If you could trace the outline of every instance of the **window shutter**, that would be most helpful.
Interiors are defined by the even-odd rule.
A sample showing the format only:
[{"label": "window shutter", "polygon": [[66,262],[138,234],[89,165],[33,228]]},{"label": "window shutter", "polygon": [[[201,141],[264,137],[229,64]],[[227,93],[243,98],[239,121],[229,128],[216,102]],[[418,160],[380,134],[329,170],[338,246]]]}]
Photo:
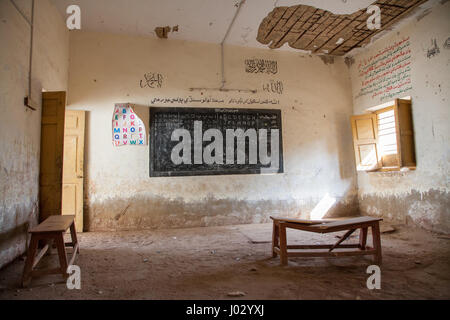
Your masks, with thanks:
[{"label": "window shutter", "polygon": [[356,163],[358,171],[369,171],[378,169],[381,165],[381,160],[378,149],[377,116],[374,114],[363,114],[365,115],[353,116],[351,117],[351,121],[353,136],[354,147]]},{"label": "window shutter", "polygon": [[408,167],[413,168],[416,166],[415,149],[412,118],[411,102],[410,100],[396,99],[395,104],[395,108],[397,132],[398,156],[398,161],[399,167]]}]

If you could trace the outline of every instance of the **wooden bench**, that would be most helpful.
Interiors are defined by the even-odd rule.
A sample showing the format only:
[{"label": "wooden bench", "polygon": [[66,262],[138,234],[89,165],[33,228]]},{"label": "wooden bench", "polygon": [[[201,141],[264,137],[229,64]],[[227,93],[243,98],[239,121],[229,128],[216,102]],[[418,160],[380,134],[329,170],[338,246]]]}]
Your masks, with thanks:
[{"label": "wooden bench", "polygon": [[[272,253],[274,258],[280,254],[280,260],[282,265],[287,265],[288,257],[315,257],[373,255],[376,264],[381,264],[382,260],[381,240],[379,222],[383,219],[370,217],[360,217],[341,220],[330,221],[318,220],[314,221],[310,220],[291,219],[287,218],[271,217],[273,221]],[[286,229],[289,228],[317,233],[330,233],[348,230],[335,244],[317,245],[287,245]],[[360,228],[359,244],[342,244],[353,232]],[[368,230],[369,226],[371,228],[373,241],[373,247],[366,246]],[[323,249],[320,251],[287,251],[296,249],[300,250],[311,249]],[[335,250],[337,249],[358,249],[356,250]]]},{"label": "wooden bench", "polygon": [[[31,281],[32,277],[40,276],[50,274],[61,274],[65,280],[68,276],[67,271],[68,267],[73,264],[77,253],[79,253],[79,246],[76,233],[74,221],[75,215],[55,215],[48,218],[37,226],[28,231],[31,233],[31,238],[27,254],[22,280],[22,284],[25,288]],[[54,243],[58,252],[60,268],[44,269],[39,269],[35,270],[35,267],[48,250],[50,250]],[[64,243],[64,234],[70,227],[72,242],[68,243]],[[65,246],[73,247],[73,253],[69,262],[67,259]],[[39,241],[43,241],[45,244],[36,256],[36,254],[38,249]]]}]

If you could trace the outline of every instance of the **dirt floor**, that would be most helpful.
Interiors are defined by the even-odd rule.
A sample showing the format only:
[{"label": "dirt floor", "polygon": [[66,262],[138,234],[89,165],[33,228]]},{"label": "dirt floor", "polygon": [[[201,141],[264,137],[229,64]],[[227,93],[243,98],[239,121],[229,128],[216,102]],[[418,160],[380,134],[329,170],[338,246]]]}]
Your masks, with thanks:
[{"label": "dirt floor", "polygon": [[[382,234],[383,262],[381,269],[381,290],[369,290],[365,284],[369,275],[365,271],[372,261],[369,257],[314,258],[289,258],[289,266],[280,266],[278,258],[272,258],[270,250],[271,224],[252,225],[106,233],[79,233],[81,252],[75,263],[81,267],[81,290],[68,290],[60,275],[48,276],[34,279],[29,288],[24,289],[19,286],[24,262],[22,257],[0,271],[0,299],[450,299],[450,240],[435,234],[403,226],[395,226],[396,232]],[[334,243],[340,233],[328,235],[318,235],[300,231],[288,230],[288,243]],[[57,264],[56,249],[53,254],[44,258],[42,265]],[[230,298],[227,294],[238,291],[246,294],[242,297]],[[355,236],[348,241],[358,241]]]}]

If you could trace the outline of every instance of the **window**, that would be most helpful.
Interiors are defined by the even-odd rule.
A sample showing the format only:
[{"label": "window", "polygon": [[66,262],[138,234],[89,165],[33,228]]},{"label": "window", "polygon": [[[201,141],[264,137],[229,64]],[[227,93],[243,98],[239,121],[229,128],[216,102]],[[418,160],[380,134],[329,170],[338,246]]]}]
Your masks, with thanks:
[{"label": "window", "polygon": [[403,168],[415,169],[416,165],[411,107],[411,100],[396,99],[392,106],[375,111],[371,113],[351,117],[355,157],[358,171],[397,171]]}]

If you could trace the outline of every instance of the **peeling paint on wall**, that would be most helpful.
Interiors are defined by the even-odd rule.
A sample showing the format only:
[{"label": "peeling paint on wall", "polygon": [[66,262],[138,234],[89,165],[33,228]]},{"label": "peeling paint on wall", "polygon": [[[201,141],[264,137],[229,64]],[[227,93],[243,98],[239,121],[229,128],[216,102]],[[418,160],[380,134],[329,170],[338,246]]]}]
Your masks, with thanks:
[{"label": "peeling paint on wall", "polygon": [[[90,203],[87,215],[87,228],[92,231],[140,230],[144,229],[215,226],[251,223],[266,223],[270,221],[270,216],[277,215],[309,219],[312,210],[320,200],[315,199],[297,200],[250,200],[218,199],[211,195],[207,198],[192,202],[185,202],[181,196],[175,199],[153,196],[136,196],[130,199],[122,198],[111,199],[103,202]],[[358,214],[357,197],[346,199],[338,199],[337,203],[329,210],[327,217],[354,216]]]},{"label": "peeling paint on wall", "polygon": [[[276,7],[262,20],[258,30],[257,41],[268,46],[272,49],[280,48],[286,43],[291,47],[296,49],[310,51],[318,54],[323,53],[338,56],[342,56],[355,48],[362,47],[368,44],[379,32],[380,28],[373,28],[369,29],[368,24],[371,16],[366,9],[359,10],[352,14],[337,14],[308,5],[296,5]],[[372,5],[382,10],[382,19],[381,30],[386,31],[395,23],[405,17],[426,0],[404,1],[391,0],[388,5],[383,1],[375,1]]]},{"label": "peeling paint on wall", "polygon": [[335,58],[333,56],[319,55],[319,57],[326,65],[330,64],[334,64],[334,62]]},{"label": "peeling paint on wall", "polygon": [[[219,83],[220,57],[219,45],[173,41],[162,44],[160,40],[121,35],[86,32],[78,32],[71,35],[70,91],[68,109],[88,109],[90,119],[87,123],[86,140],[87,153],[85,186],[87,230],[104,230],[199,226],[267,221],[269,214],[307,215],[327,193],[338,201],[333,214],[353,214],[357,211],[356,178],[351,141],[351,131],[348,121],[352,111],[350,85],[347,68],[341,58],[336,58],[333,64],[325,65],[320,58],[307,56],[301,58],[299,54],[229,46],[226,62],[227,82],[235,88],[259,88],[271,80],[282,81],[283,93],[259,90],[256,95],[247,91],[237,92],[215,91],[212,98],[200,91],[193,96],[189,88],[213,87]],[[130,101],[144,123],[149,123],[148,106],[231,107],[273,109],[272,101],[282,113],[284,174],[266,175],[238,175],[207,177],[178,177],[150,178],[148,148],[113,148],[102,142],[110,138],[110,111],[114,101]],[[163,74],[166,80],[161,88],[155,87],[150,92],[136,86],[136,79],[142,75],[143,70],[157,70]],[[276,76],[262,72],[255,74],[246,72],[244,61],[253,57],[263,61],[276,61]],[[133,170],[123,171],[123,164],[133,164]],[[82,79],[98,79],[93,92],[91,82]],[[158,97],[188,97],[167,99]],[[87,50],[94,45],[98,50]]]},{"label": "peeling paint on wall", "polygon": [[[33,100],[38,102],[38,111],[26,111],[22,99],[28,94],[29,36],[29,26],[10,1],[0,1],[0,20],[3,21],[0,33],[3,48],[0,52],[0,84],[0,110],[7,115],[0,118],[0,193],[0,268],[26,251],[28,232],[28,228],[37,224],[38,216],[39,165],[40,149],[41,95],[42,87],[52,90],[67,90],[69,35],[65,23],[52,3],[47,0],[40,0],[35,3],[36,8],[34,36],[32,94]],[[31,1],[21,1],[20,6],[31,5]]]},{"label": "peeling paint on wall", "polygon": [[440,54],[440,50],[437,44],[437,40],[436,39],[432,39],[431,42],[431,46],[427,51],[427,58],[431,58],[436,56]]},{"label": "peeling paint on wall", "polygon": [[346,56],[344,61],[348,68],[350,68],[355,62],[355,61],[354,57],[350,56],[347,57]]},{"label": "peeling paint on wall", "polygon": [[448,38],[447,38],[443,45],[444,48],[446,49],[450,49],[450,37]]},{"label": "peeling paint on wall", "polygon": [[360,197],[360,210],[362,214],[382,217],[390,221],[411,225],[420,226],[426,229],[442,233],[450,233],[450,193],[432,189],[426,192],[419,192],[414,190],[407,194],[399,196],[395,195],[387,195],[383,196],[373,195],[364,195]]},{"label": "peeling paint on wall", "polygon": [[[398,221],[440,232],[450,232],[449,179],[450,173],[449,132],[448,128],[449,110],[447,102],[450,98],[450,74],[444,71],[450,58],[450,52],[437,50],[438,44],[448,38],[450,1],[444,4],[436,3],[432,11],[417,22],[413,21],[403,26],[394,34],[389,35],[376,42],[366,51],[356,56],[357,61],[367,59],[386,46],[409,36],[412,60],[411,77],[412,90],[406,94],[411,95],[417,168],[408,172],[358,173],[359,202],[361,213],[381,216],[389,220]],[[356,64],[350,67],[352,82],[354,114],[362,114],[386,101],[381,101],[380,97],[366,96],[358,96],[361,86],[358,76],[358,69]],[[391,98],[401,98],[402,94]],[[430,34],[433,40],[430,47]]]}]

